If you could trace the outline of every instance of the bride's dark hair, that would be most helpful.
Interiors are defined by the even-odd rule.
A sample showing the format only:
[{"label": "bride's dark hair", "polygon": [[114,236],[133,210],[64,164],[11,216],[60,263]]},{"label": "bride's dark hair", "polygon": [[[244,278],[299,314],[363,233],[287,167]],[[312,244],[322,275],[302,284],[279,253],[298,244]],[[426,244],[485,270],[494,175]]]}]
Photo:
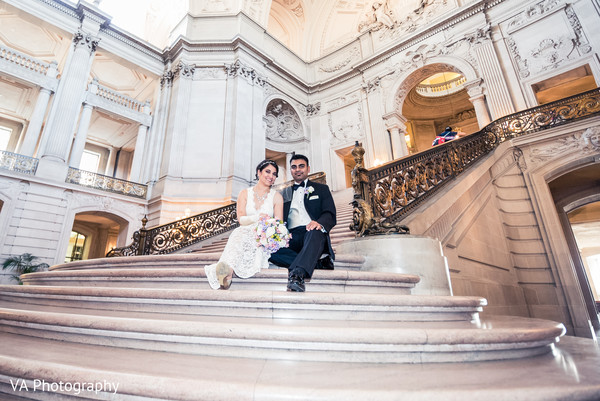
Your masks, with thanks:
[{"label": "bride's dark hair", "polygon": [[263,171],[266,167],[270,165],[274,167],[275,169],[275,177],[278,177],[278,174],[279,168],[275,161],[274,161],[270,159],[265,159],[257,165],[256,170],[255,178],[258,180],[258,173]]}]

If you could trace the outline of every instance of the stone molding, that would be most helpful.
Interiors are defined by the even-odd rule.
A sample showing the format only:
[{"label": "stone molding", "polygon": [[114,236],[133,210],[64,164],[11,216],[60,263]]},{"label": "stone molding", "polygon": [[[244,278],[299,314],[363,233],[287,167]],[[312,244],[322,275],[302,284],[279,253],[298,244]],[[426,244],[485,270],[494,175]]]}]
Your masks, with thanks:
[{"label": "stone molding", "polygon": [[77,192],[65,192],[65,198],[66,202],[70,209],[75,212],[79,212],[83,209],[104,211],[112,213],[128,220],[136,223],[141,221],[145,214],[145,207],[139,204],[122,201],[122,200],[106,196],[91,195],[89,194]]},{"label": "stone molding", "polygon": [[508,24],[508,33],[511,33],[534,22],[548,13],[556,9],[564,4],[564,0],[544,0],[531,6],[512,18]]},{"label": "stone molding", "polygon": [[245,65],[237,59],[234,64],[226,64],[225,67],[226,75],[231,78],[242,77],[249,83],[253,85],[257,85],[263,87],[267,84],[267,80],[264,76],[260,75],[257,71]]},{"label": "stone molding", "polygon": [[322,63],[318,66],[319,71],[326,73],[333,73],[338,71],[344,68],[351,62],[358,59],[360,56],[360,50],[358,45],[353,47],[349,50],[338,56],[329,61],[329,60]]},{"label": "stone molding", "polygon": [[578,155],[600,153],[600,127],[591,127],[582,132],[567,135],[560,138],[555,138],[546,144],[541,144],[530,150],[527,158],[529,163],[534,166],[546,163],[547,161],[564,157],[568,155],[576,154]]}]

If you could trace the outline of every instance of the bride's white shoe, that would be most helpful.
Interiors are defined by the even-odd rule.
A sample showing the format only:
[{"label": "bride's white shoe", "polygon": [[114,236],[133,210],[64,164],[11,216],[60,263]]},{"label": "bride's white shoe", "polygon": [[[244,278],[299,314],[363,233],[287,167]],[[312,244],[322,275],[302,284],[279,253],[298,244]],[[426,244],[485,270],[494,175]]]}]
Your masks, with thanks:
[{"label": "bride's white shoe", "polygon": [[230,288],[232,280],[233,269],[226,263],[221,261],[216,264],[216,273],[220,288],[226,290]]}]

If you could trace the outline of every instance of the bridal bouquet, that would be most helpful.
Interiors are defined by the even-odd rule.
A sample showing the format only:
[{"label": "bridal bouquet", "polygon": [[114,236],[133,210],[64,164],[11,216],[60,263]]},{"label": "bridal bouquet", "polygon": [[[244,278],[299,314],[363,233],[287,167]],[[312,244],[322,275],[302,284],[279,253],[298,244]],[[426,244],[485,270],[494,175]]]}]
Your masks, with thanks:
[{"label": "bridal bouquet", "polygon": [[258,247],[262,247],[267,253],[271,254],[283,247],[288,247],[291,235],[282,221],[271,218],[261,217],[257,223],[255,229],[257,245]]}]

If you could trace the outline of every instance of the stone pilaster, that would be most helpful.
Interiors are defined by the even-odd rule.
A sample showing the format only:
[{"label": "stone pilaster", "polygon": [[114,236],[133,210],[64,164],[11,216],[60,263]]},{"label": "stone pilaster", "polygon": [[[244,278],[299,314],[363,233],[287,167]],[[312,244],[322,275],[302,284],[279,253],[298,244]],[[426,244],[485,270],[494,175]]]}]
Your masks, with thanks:
[{"label": "stone pilaster", "polygon": [[506,115],[513,113],[516,111],[508,89],[508,86],[501,67],[500,61],[495,49],[494,44],[490,38],[486,36],[474,47],[475,53],[479,64],[482,77],[486,84],[486,94],[492,119],[495,120]]},{"label": "stone pilaster", "polygon": [[371,83],[364,87],[365,98],[366,104],[370,118],[370,134],[373,139],[373,153],[374,161],[386,162],[392,159],[392,150],[383,117],[384,111],[384,103],[382,93],[377,80],[375,84]]}]

